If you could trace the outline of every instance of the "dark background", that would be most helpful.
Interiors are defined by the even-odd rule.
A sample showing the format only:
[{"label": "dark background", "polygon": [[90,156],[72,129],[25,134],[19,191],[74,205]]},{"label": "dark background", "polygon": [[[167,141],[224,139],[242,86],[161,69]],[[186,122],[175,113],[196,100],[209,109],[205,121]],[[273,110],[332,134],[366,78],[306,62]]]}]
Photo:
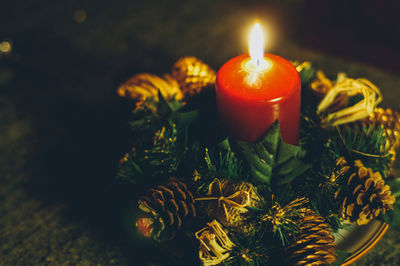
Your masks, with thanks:
[{"label": "dark background", "polygon": [[[384,105],[399,108],[400,86],[400,26],[398,1],[379,0],[349,1],[342,0],[220,1],[96,1],[92,0],[78,1],[18,1],[0,1],[0,43],[5,41],[11,44],[12,50],[0,52],[0,265],[158,265],[172,262],[162,257],[160,251],[140,242],[132,231],[131,210],[139,193],[135,187],[117,184],[114,178],[119,159],[129,148],[130,139],[127,123],[132,106],[115,94],[118,85],[132,75],[141,72],[161,74],[169,71],[173,62],[182,56],[191,55],[199,57],[217,69],[221,64],[237,54],[246,52],[246,32],[257,17],[270,33],[268,51],[293,60],[309,60],[324,69],[333,79],[338,71],[344,71],[355,77],[366,77],[379,86],[386,96]],[[394,265],[399,263],[400,238],[395,232],[387,235],[375,249],[361,261],[359,265]]]}]

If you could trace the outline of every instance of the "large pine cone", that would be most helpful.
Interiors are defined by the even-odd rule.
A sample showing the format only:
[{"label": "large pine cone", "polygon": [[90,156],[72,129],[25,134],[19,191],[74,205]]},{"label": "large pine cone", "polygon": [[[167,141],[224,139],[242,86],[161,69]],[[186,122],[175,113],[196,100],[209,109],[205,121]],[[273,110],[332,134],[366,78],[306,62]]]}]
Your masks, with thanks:
[{"label": "large pine cone", "polygon": [[172,179],[165,185],[159,185],[147,191],[146,195],[141,197],[139,200],[139,208],[152,216],[153,226],[153,231],[150,235],[157,240],[169,239],[173,238],[175,231],[179,230],[186,219],[196,217],[195,200],[192,193],[186,184],[176,179]]},{"label": "large pine cone", "polygon": [[336,261],[337,257],[336,252],[336,247],[334,243],[334,237],[332,234],[332,229],[322,216],[318,215],[312,209],[308,209],[304,211],[304,214],[299,223],[300,234],[296,238],[295,242],[287,247],[286,250],[288,257],[286,261],[288,265],[329,265]]},{"label": "large pine cone", "polygon": [[[369,168],[367,169],[359,159],[354,162],[354,171],[350,176],[347,182],[350,190],[344,197],[343,206],[343,215],[351,222],[355,222],[359,225],[367,224],[369,221],[377,217],[380,213],[393,208],[393,203],[395,202],[395,198],[391,193],[390,187],[386,185],[379,172],[375,172]],[[339,195],[340,191],[335,195]]]},{"label": "large pine cone", "polygon": [[183,57],[178,60],[173,66],[172,71],[172,76],[177,80],[182,91],[185,97],[190,97],[196,94],[199,94],[203,88],[214,84],[216,75],[215,71],[208,65],[201,60],[195,57]]}]

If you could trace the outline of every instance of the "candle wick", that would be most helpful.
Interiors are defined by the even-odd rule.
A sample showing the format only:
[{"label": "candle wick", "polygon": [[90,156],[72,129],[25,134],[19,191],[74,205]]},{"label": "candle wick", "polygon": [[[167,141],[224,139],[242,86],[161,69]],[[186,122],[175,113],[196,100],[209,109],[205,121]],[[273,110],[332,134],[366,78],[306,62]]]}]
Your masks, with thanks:
[{"label": "candle wick", "polygon": [[256,65],[259,67],[261,63],[261,60],[259,59],[256,60]]}]

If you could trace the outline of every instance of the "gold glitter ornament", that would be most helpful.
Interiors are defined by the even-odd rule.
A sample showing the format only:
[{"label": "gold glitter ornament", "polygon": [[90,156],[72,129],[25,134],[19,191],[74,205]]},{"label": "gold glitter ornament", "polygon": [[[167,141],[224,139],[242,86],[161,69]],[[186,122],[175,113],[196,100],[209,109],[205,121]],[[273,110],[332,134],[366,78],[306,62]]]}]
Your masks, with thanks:
[{"label": "gold glitter ornament", "polygon": [[195,57],[184,57],[176,61],[172,68],[172,76],[177,80],[182,91],[184,96],[189,98],[194,95],[200,93],[202,89],[215,83],[216,73],[212,68],[201,60]]},{"label": "gold glitter ornament", "polygon": [[239,231],[244,233],[249,232],[253,226],[250,224],[245,222],[245,218],[244,214],[248,211],[245,207],[259,207],[261,204],[261,199],[257,194],[253,185],[247,182],[234,183],[224,179],[222,180],[216,179],[209,185],[209,189],[206,197],[196,198],[196,201],[210,201],[207,208],[207,211],[210,218],[215,218],[223,225],[235,231]]},{"label": "gold glitter ornament", "polygon": [[121,97],[125,97],[136,101],[140,103],[151,97],[158,101],[158,91],[160,91],[163,97],[167,100],[171,100],[173,97],[177,100],[181,100],[183,97],[183,95],[176,80],[169,75],[165,75],[161,77],[151,74],[146,73],[142,73],[133,76],[124,83],[118,88],[117,92]]},{"label": "gold glitter ornament", "polygon": [[393,206],[395,199],[391,192],[390,186],[386,185],[379,172],[375,172],[370,168],[366,168],[360,160],[356,160],[354,163],[354,171],[349,176],[347,183],[350,190],[350,193],[344,191],[340,189],[335,193],[335,199],[339,198],[339,196],[343,196],[344,200],[342,205],[343,217],[351,222],[355,222],[359,225],[364,225],[381,214],[386,212],[388,210],[393,209]]},{"label": "gold glitter ornament", "polygon": [[396,151],[400,146],[400,113],[389,108],[384,109],[382,108],[375,108],[375,111],[367,118],[365,122],[368,122],[373,124],[380,125],[384,128],[384,133],[388,142],[390,146],[390,152],[393,156],[392,157],[393,161],[395,159]]},{"label": "gold glitter ornament", "polygon": [[337,258],[336,250],[336,246],[334,243],[334,237],[332,234],[332,230],[330,226],[323,217],[319,215],[314,211],[310,209],[306,209],[298,222],[300,233],[296,236],[296,240],[286,248],[287,257],[286,261],[288,265],[293,265],[297,266],[304,265],[329,265],[335,262]]},{"label": "gold glitter ornament", "polygon": [[12,43],[9,41],[4,41],[0,42],[0,56],[3,52],[3,54],[7,54],[11,53],[12,49]]}]

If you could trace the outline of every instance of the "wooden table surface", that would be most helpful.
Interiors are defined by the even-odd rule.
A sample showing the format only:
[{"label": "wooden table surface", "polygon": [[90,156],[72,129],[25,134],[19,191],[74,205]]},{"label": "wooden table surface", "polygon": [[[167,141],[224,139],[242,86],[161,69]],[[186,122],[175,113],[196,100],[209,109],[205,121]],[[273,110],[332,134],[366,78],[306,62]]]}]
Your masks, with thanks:
[{"label": "wooden table surface", "polygon": [[[250,9],[238,1],[150,1],[121,1],[116,4],[111,1],[100,4],[96,1],[69,1],[62,4],[51,1],[35,2],[24,0],[19,8],[16,3],[3,9],[1,25],[0,39],[12,42],[12,53],[0,55],[0,265],[163,265],[171,262],[162,257],[160,251],[137,241],[128,230],[134,225],[128,218],[139,192],[133,187],[119,185],[113,180],[119,159],[130,144],[128,122],[131,106],[116,95],[116,87],[131,75],[141,72],[162,73],[169,72],[170,66],[177,58],[187,55],[197,56],[216,68],[229,58],[246,51],[245,33],[256,15],[265,19],[272,30],[280,27],[268,20],[272,13],[265,4],[257,6],[253,1]],[[379,86],[385,95],[384,106],[400,107],[400,77],[377,68],[308,49],[295,41],[281,37],[275,31],[273,41],[269,46],[270,51],[289,59],[311,61],[334,77],[338,71],[345,71],[352,77],[366,77]],[[388,233],[372,251],[356,264],[361,265],[400,265],[400,235],[389,228]],[[301,1],[287,0],[286,4],[300,5]]]}]

